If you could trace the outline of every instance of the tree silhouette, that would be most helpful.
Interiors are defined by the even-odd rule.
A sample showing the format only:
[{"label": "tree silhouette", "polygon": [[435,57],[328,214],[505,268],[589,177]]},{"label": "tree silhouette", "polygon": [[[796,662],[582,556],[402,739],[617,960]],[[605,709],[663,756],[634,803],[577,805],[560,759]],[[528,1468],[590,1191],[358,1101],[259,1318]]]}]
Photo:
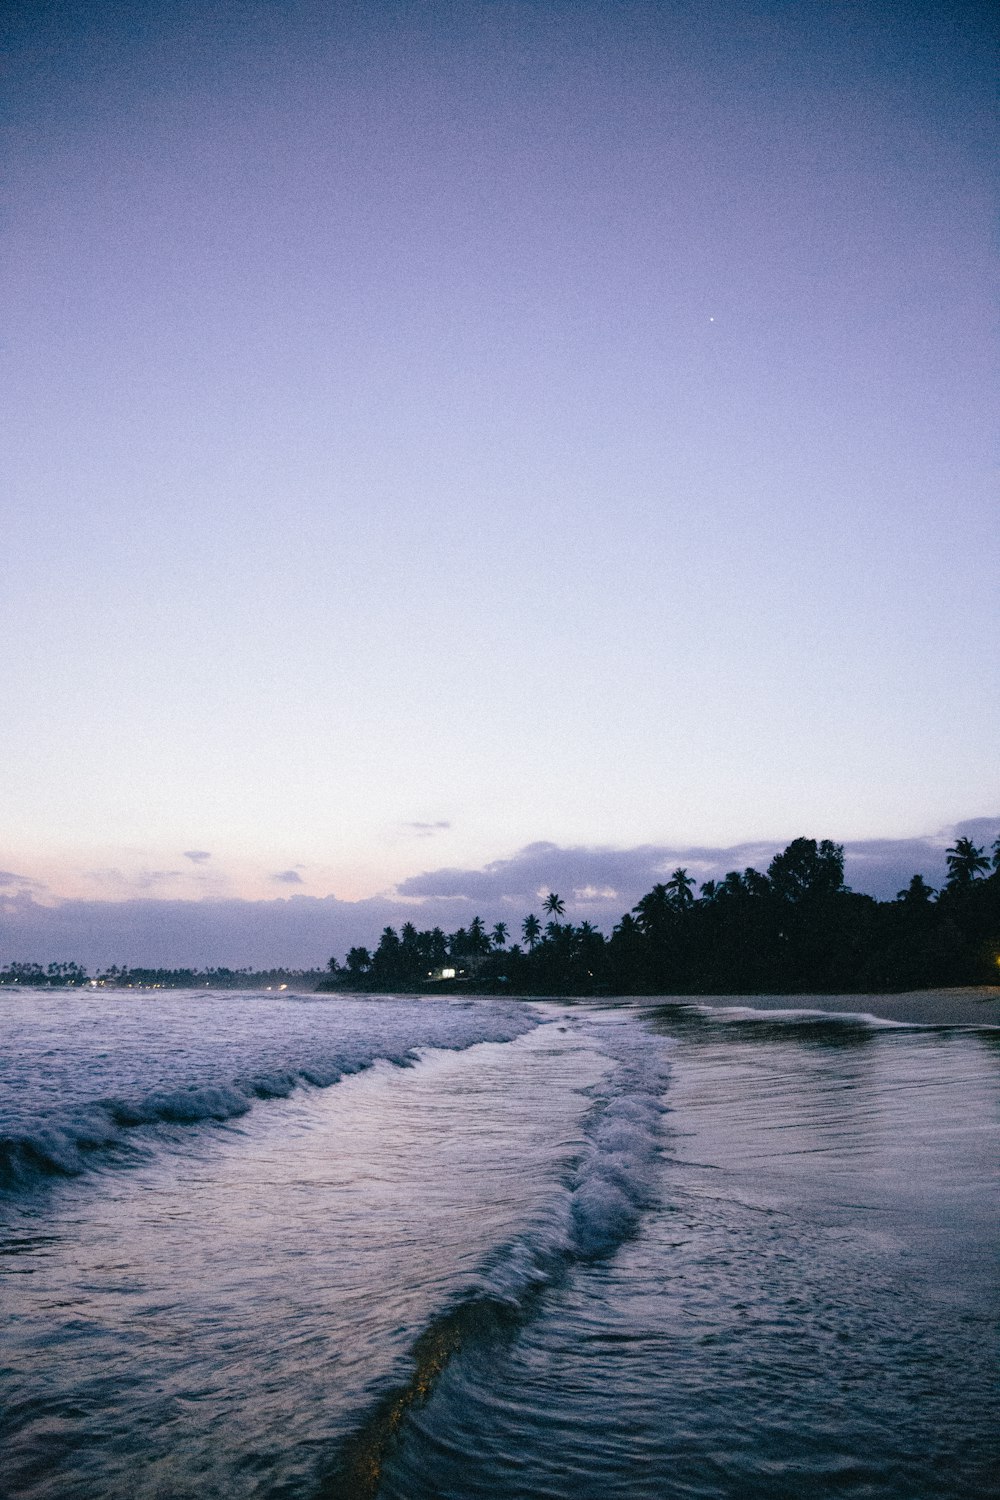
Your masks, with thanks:
[{"label": "tree silhouette", "polygon": [[693,894],[694,880],[689,877],[685,868],[677,868],[673,872],[665,887],[670,894],[671,905],[680,910],[685,909],[693,904],[694,898]]},{"label": "tree silhouette", "polygon": [[543,910],[548,913],[554,918],[563,915],[565,911],[565,901],[556,893],[550,890],[543,903]]},{"label": "tree silhouette", "polygon": [[640,987],[643,976],[646,938],[638,922],[630,913],[626,913],[614,927],[609,947],[617,986],[629,992],[634,992]]},{"label": "tree silhouette", "polygon": [[935,893],[933,888],[926,882],[920,873],[913,875],[907,888],[900,890],[897,894],[897,900],[915,907],[927,905]]},{"label": "tree silhouette", "polygon": [[539,918],[533,913],[526,916],[522,923],[522,934],[532,952],[541,934],[541,924]]},{"label": "tree silhouette", "polygon": [[667,886],[663,883],[657,883],[650,892],[643,896],[633,909],[636,915],[636,923],[647,937],[662,932],[672,921],[671,901]]},{"label": "tree silhouette", "polygon": [[948,882],[950,886],[966,886],[972,883],[977,875],[989,868],[990,864],[982,849],[974,845],[969,837],[959,837],[955,844],[945,852],[949,871]]},{"label": "tree silhouette", "polygon": [[503,949],[506,944],[508,936],[508,927],[504,922],[500,921],[493,926],[491,936],[494,947],[498,949]]},{"label": "tree silhouette", "polygon": [[818,845],[814,839],[796,838],[784,851],[773,858],[767,872],[776,895],[785,900],[794,903],[834,894],[843,889],[843,847],[825,839]]}]

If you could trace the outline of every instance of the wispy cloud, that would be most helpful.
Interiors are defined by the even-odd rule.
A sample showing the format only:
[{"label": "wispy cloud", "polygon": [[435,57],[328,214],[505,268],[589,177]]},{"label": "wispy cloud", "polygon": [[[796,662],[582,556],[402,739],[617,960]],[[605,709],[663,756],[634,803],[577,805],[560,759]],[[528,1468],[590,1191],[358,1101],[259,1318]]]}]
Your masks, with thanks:
[{"label": "wispy cloud", "polygon": [[130,873],[114,867],[84,871],[86,879],[98,885],[121,891],[147,892],[186,878],[185,872],[178,870],[161,870],[141,869]]},{"label": "wispy cloud", "polygon": [[196,849],[183,851],[184,857],[196,864],[202,864],[210,859],[211,855],[210,851]]},{"label": "wispy cloud", "polygon": [[572,897],[574,904],[583,904],[589,902],[593,902],[614,900],[618,894],[614,888],[607,885],[602,886],[588,885],[583,887],[575,887],[572,892]]},{"label": "wispy cloud", "polygon": [[421,837],[430,837],[439,832],[450,829],[452,825],[449,820],[438,820],[434,821],[412,821],[406,822],[402,826]]},{"label": "wispy cloud", "polygon": [[0,870],[0,891],[38,891],[45,888],[42,882],[36,879],[9,871]]},{"label": "wispy cloud", "polygon": [[659,877],[666,852],[661,846],[646,845],[624,850],[598,846],[562,846],[549,842],[537,842],[527,845],[510,858],[492,861],[478,869],[445,867],[408,878],[397,887],[399,897],[477,902],[534,902],[540,891],[581,892],[581,900],[590,901],[599,891],[612,901],[640,886],[645,889]]},{"label": "wispy cloud", "polygon": [[273,873],[268,877],[272,882],[282,884],[298,885],[305,884],[302,878],[296,869],[287,869],[283,871]]}]

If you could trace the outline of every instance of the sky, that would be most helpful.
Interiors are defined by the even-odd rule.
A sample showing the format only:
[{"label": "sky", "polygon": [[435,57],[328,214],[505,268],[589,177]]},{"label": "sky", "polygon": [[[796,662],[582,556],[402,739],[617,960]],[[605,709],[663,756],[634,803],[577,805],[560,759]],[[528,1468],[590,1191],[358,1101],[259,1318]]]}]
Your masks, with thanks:
[{"label": "sky", "polygon": [[805,834],[882,852],[847,862],[857,888],[893,895],[896,873],[916,854],[933,876],[952,829],[1000,827],[998,619],[995,29],[989,6],[971,3],[365,3],[37,2],[4,9],[2,199],[3,649],[0,653],[0,959],[56,956],[106,929],[111,946],[248,955],[259,934],[313,912],[317,933],[274,943],[305,961],[386,913],[474,899],[514,903],[562,880],[582,912],[620,912],[678,852],[707,873]]}]

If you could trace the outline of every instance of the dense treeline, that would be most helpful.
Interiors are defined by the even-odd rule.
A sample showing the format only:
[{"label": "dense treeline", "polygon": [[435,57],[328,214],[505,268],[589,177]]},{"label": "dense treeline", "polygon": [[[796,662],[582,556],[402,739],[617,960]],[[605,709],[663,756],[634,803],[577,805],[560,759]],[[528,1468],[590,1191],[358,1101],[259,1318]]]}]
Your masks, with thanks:
[{"label": "dense treeline", "polygon": [[0,969],[0,985],[16,985],[58,987],[73,987],[89,982],[89,976],[84,968],[74,962],[64,963],[50,963],[46,968],[34,962],[14,962]]},{"label": "dense treeline", "polygon": [[314,988],[323,971],[313,970],[290,970],[279,968],[267,970],[235,969],[224,967],[205,969],[183,968],[149,968],[113,966],[92,976],[77,963],[53,963],[46,967],[30,962],[17,962],[0,969],[0,986],[52,987],[145,988],[207,988],[222,989],[245,988]]},{"label": "dense treeline", "polygon": [[478,917],[455,933],[386,927],[376,949],[352,948],[343,969],[333,958],[324,988],[383,990],[420,987],[433,982],[532,994],[711,994],[887,991],[1000,982],[1000,837],[993,846],[992,858],[965,837],[947,851],[949,878],[938,893],[917,874],[894,901],[879,901],[843,885],[843,846],[799,837],[772,860],[765,874],[751,868],[703,884],[696,896],[694,879],[682,867],[644,896],[616,925],[609,939],[586,921],[578,926],[560,921],[565,903],[553,892],[545,900],[546,925],[533,913],[522,921],[523,945],[507,946],[508,928],[501,922],[489,932]]}]

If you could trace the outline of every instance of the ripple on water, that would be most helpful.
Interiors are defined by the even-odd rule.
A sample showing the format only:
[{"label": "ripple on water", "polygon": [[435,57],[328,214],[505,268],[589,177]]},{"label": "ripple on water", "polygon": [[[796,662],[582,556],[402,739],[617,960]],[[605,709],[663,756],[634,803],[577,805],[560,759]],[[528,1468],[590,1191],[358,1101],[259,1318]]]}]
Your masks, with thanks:
[{"label": "ripple on water", "polygon": [[[377,1061],[327,1091],[300,1090],[205,1129],[159,1121],[155,1148],[130,1170],[69,1180],[12,1208],[2,1268],[8,1334],[0,1351],[0,1474],[5,1495],[42,1499],[378,1496],[383,1500],[673,1500],[801,1500],[957,1500],[990,1495],[997,1327],[995,1146],[1000,1052],[983,1037],[798,1020],[729,1020],[671,1012],[664,1037],[637,1012],[541,1006],[534,1013],[555,1020],[513,1040],[425,1054],[407,1069]],[[271,1068],[289,1012],[256,1010]],[[331,1008],[324,1024],[309,1046],[340,1045]],[[492,1018],[514,1036],[528,1024],[508,1006]],[[206,1054],[197,1086],[224,1075]],[[115,1050],[93,1034],[83,1050]]]}]

